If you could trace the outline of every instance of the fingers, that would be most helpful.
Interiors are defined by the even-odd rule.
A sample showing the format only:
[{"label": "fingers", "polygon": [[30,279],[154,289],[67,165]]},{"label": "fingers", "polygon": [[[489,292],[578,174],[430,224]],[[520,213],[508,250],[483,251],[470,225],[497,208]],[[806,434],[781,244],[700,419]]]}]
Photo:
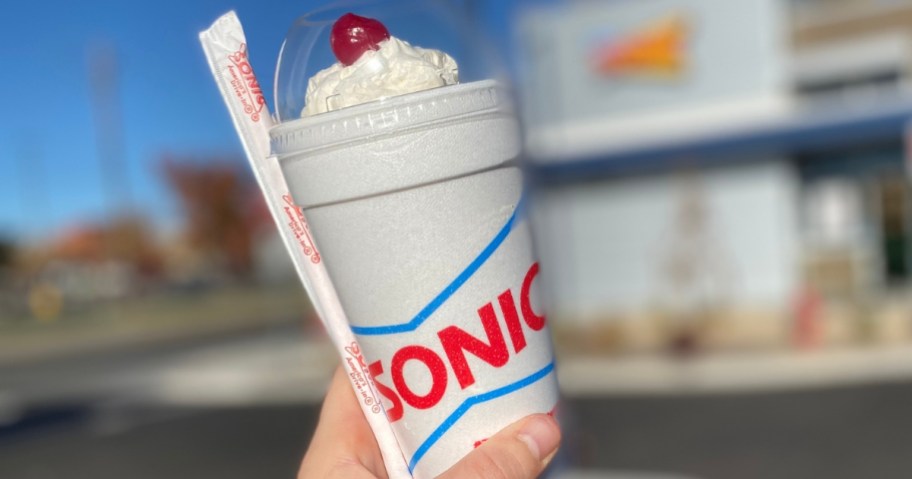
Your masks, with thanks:
[{"label": "fingers", "polygon": [[373,437],[367,425],[345,369],[341,367],[337,367],[326,394],[320,416],[318,429],[328,434],[349,436],[353,433],[367,432],[369,437]]},{"label": "fingers", "polygon": [[318,425],[299,470],[298,477],[302,479],[369,478],[386,477],[385,471],[377,443],[361,410],[344,369],[339,367],[331,382],[322,408]]},{"label": "fingers", "polygon": [[549,415],[537,414],[526,418],[515,423],[491,438],[437,479],[530,479],[538,477],[556,453],[561,439],[561,435],[557,422]]},{"label": "fingers", "polygon": [[[340,368],[334,377],[326,396],[318,427],[299,471],[298,478],[341,479],[382,478],[386,477],[378,447],[360,408],[344,371]],[[561,435],[557,422],[549,415],[539,414],[528,417],[513,424],[491,438],[442,475],[439,479],[532,479],[538,477],[554,456],[561,440]]]}]

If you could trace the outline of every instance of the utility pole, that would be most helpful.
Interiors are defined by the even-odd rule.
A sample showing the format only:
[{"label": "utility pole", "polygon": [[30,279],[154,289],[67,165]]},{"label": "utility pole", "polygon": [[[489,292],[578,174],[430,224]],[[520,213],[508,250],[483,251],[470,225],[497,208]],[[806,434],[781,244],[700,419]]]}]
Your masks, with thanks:
[{"label": "utility pole", "polygon": [[96,132],[96,142],[102,185],[105,192],[109,215],[118,216],[133,209],[133,201],[123,143],[123,122],[120,98],[119,77],[119,68],[116,51],[111,43],[101,43],[90,47],[88,57],[88,72],[93,115]]}]

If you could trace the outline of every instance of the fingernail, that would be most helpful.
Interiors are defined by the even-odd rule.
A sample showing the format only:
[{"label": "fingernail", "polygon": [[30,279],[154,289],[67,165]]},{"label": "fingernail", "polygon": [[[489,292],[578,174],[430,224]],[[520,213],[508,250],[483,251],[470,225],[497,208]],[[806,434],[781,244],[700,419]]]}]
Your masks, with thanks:
[{"label": "fingernail", "polygon": [[526,421],[518,433],[518,438],[527,445],[534,456],[542,460],[554,453],[558,446],[560,441],[560,433],[559,428],[556,422],[552,417],[545,415],[536,415]]}]

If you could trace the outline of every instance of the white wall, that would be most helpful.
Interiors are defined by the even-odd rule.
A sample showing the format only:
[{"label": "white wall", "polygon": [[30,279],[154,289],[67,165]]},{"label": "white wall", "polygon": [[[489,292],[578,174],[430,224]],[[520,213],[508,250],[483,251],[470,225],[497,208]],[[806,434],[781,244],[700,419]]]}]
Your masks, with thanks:
[{"label": "white wall", "polygon": [[680,216],[680,200],[698,184],[709,219],[701,243],[695,247],[703,256],[701,264],[707,264],[708,275],[719,279],[707,294],[725,297],[743,307],[779,308],[785,306],[793,294],[798,275],[797,179],[791,165],[783,160],[771,160],[761,163],[679,174],[669,174],[588,184],[578,184],[542,192],[535,200],[536,234],[545,277],[549,284],[552,310],[563,316],[582,318],[636,311],[673,301],[669,296],[668,277],[663,268],[681,235],[677,233],[676,219]]},{"label": "white wall", "polygon": [[[617,0],[565,2],[561,7],[530,8],[518,19],[522,50],[519,55],[526,67],[518,83],[523,97],[528,150],[537,161],[560,162],[578,155],[598,155],[606,152],[681,141],[703,135],[737,131],[788,115],[791,110],[789,79],[787,75],[788,35],[786,2],[779,0]],[[592,68],[591,58],[601,45],[621,44],[646,33],[672,17],[684,25],[678,50],[683,65],[675,75],[604,73]]]}]

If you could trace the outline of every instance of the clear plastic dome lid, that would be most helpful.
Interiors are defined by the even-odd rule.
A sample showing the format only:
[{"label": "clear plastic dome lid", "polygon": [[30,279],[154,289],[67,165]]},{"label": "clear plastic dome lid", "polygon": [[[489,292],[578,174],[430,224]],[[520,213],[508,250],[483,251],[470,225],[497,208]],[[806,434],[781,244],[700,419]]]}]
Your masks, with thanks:
[{"label": "clear plastic dome lid", "polygon": [[[280,52],[275,77],[275,95],[276,115],[281,123],[324,112],[454,83],[465,83],[504,76],[489,47],[483,42],[457,10],[442,2],[430,0],[368,0],[337,3],[298,18],[291,27]],[[342,59],[353,64],[347,66],[335,56],[334,50],[341,53]],[[365,46],[359,43],[375,41],[380,36],[384,40]],[[393,41],[385,40],[383,26]],[[361,55],[358,48],[373,53]],[[308,84],[313,89],[308,99]]]}]

